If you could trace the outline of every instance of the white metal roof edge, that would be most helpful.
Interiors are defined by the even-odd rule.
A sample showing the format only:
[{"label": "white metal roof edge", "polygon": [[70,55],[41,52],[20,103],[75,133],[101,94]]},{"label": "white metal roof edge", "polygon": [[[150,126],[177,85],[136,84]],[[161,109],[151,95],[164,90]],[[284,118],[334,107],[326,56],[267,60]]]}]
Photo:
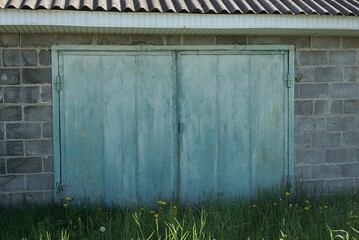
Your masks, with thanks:
[{"label": "white metal roof edge", "polygon": [[267,34],[271,33],[271,30],[283,33],[287,31],[292,34],[307,34],[317,30],[319,34],[329,34],[334,35],[332,30],[337,30],[339,35],[345,35],[346,32],[352,35],[359,35],[359,17],[339,16],[278,15],[260,14],[193,14],[171,13],[146,13],[138,12],[134,13],[118,12],[48,10],[27,10],[8,9],[4,10],[0,10],[0,31],[38,32],[37,27],[41,27],[41,32],[82,32],[82,28],[86,29],[91,28],[93,33],[97,31],[102,33],[111,32],[121,32],[121,28],[127,32],[132,31],[138,33],[144,32],[149,33],[154,33],[159,32],[164,33],[169,32],[184,33],[188,32],[195,33],[197,29],[199,34],[204,34],[209,33],[213,34],[223,32],[227,34],[245,32],[263,33]]}]

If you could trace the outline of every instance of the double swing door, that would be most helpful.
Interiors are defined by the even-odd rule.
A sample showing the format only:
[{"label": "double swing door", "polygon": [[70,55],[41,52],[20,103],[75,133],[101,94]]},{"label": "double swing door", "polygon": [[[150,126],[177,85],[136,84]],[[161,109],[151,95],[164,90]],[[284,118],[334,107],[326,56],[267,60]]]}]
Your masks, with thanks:
[{"label": "double swing door", "polygon": [[54,92],[58,101],[54,111],[58,111],[58,129],[55,154],[55,179],[64,196],[80,199],[84,198],[107,203],[115,202],[122,204],[141,201],[152,202],[159,199],[176,199],[196,202],[209,197],[218,196],[228,198],[252,195],[259,188],[266,188],[282,184],[284,176],[290,175],[289,156],[289,144],[288,89],[285,77],[288,73],[288,51],[232,51],[228,50],[188,51],[138,51],[132,50],[110,51],[100,50],[94,51],[82,50],[56,51],[58,62],[57,71],[61,80],[61,88]]}]

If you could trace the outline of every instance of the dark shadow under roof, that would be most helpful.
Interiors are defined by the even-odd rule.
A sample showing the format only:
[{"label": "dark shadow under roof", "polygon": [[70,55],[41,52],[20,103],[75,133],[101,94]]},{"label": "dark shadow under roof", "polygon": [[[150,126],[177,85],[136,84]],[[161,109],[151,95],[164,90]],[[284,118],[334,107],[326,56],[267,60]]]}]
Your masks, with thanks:
[{"label": "dark shadow under roof", "polygon": [[351,16],[359,16],[359,0],[0,0],[0,9],[29,9],[34,10],[38,9],[55,10],[70,10],[93,11],[139,12],[181,13],[223,14],[286,14],[299,15],[297,14],[312,15]]}]

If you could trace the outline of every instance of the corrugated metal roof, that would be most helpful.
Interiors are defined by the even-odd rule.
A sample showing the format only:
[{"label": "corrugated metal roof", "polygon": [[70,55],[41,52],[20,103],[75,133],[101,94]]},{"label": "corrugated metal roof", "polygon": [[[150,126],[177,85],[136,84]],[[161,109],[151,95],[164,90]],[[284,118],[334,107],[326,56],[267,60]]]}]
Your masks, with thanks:
[{"label": "corrugated metal roof", "polygon": [[41,9],[96,11],[138,12],[182,13],[195,13],[218,14],[291,14],[295,15],[302,14],[308,15],[359,16],[359,0],[0,0],[0,9]]}]

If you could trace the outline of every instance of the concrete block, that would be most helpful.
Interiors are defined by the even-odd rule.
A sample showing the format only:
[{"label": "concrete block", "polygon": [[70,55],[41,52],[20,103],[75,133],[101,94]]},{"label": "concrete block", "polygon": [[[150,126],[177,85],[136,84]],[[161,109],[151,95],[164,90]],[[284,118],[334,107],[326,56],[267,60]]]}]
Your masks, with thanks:
[{"label": "concrete block", "polygon": [[41,49],[39,53],[39,64],[43,66],[50,66],[51,64],[51,55],[50,51],[43,49]]},{"label": "concrete block", "polygon": [[31,192],[27,191],[27,192],[14,193],[10,193],[9,196],[11,203],[25,202],[32,203],[43,203],[43,192]]},{"label": "concrete block", "polygon": [[11,34],[5,33],[7,34],[0,34],[0,47],[15,47],[19,46],[20,40],[20,34]]},{"label": "concrete block", "polygon": [[20,69],[8,69],[4,68],[6,69],[0,69],[0,85],[19,85],[20,83]]},{"label": "concrete block", "polygon": [[278,36],[259,36],[251,35],[253,36],[248,36],[248,44],[259,45],[267,45],[272,44],[276,45],[279,44],[280,40],[280,37]]},{"label": "concrete block", "polygon": [[305,148],[309,148],[311,145],[311,134],[295,134],[295,147],[298,148],[304,147]]},{"label": "concrete block", "polygon": [[300,51],[299,54],[299,62],[301,66],[311,66],[324,65],[328,64],[328,60],[327,51]]},{"label": "concrete block", "polygon": [[27,121],[51,121],[52,119],[52,107],[47,105],[43,105],[41,106],[25,106],[24,109],[24,119]]},{"label": "concrete block", "polygon": [[359,82],[359,66],[348,66],[344,67],[344,81],[351,82]]},{"label": "concrete block", "polygon": [[214,36],[210,36],[192,35],[187,35],[183,36],[183,44],[188,45],[213,45],[215,43],[214,40]]},{"label": "concrete block", "polygon": [[47,204],[45,203],[53,203],[54,201],[54,191],[44,191],[43,194],[44,196],[43,203]]},{"label": "concrete block", "polygon": [[296,191],[303,192],[314,195],[323,193],[324,189],[324,180],[301,180],[296,183],[295,186]]},{"label": "concrete block", "polygon": [[343,164],[341,167],[341,172],[343,177],[355,177],[355,178],[359,177],[359,163],[352,163],[350,164]]},{"label": "concrete block", "polygon": [[21,34],[21,44],[22,46],[41,47],[49,47],[54,44],[56,43],[56,36],[53,34],[47,34],[41,33],[43,34]]},{"label": "concrete block", "polygon": [[336,163],[355,162],[356,160],[356,156],[355,149],[351,148],[345,149],[347,148],[340,148],[338,149],[327,149],[326,152],[326,162],[331,163]]},{"label": "concrete block", "polygon": [[52,146],[52,140],[25,140],[25,154],[28,156],[38,156],[49,155],[53,155]]},{"label": "concrete block", "polygon": [[25,189],[25,185],[24,176],[22,175],[8,175],[6,176],[0,176],[0,192],[5,192],[24,191]]},{"label": "concrete block", "polygon": [[96,36],[98,45],[130,45],[131,42],[130,35],[118,34],[99,34],[97,35]]},{"label": "concrete block", "polygon": [[42,172],[42,159],[39,157],[32,157],[28,158],[25,157],[21,158],[11,158],[7,160],[7,172],[11,174],[14,173],[37,173]]},{"label": "concrete block", "polygon": [[23,192],[14,192],[16,193],[11,193],[7,194],[9,195],[9,202],[13,203],[17,203],[26,201],[26,194]]},{"label": "concrete block", "polygon": [[307,166],[295,166],[295,173],[294,173],[296,178],[304,180],[311,179],[311,167]]},{"label": "concrete block", "polygon": [[22,111],[20,106],[0,106],[0,121],[20,121],[22,118]]},{"label": "concrete block", "polygon": [[299,97],[299,84],[296,84],[295,82],[294,87],[294,97],[296,101]]},{"label": "concrete block", "polygon": [[314,36],[312,37],[311,38],[311,46],[312,48],[323,49],[339,49],[340,47],[340,37],[328,37]]},{"label": "concrete block", "polygon": [[333,191],[339,191],[352,190],[354,187],[354,179],[336,179],[332,180],[326,180],[325,182],[325,186],[328,190]]},{"label": "concrete block", "polygon": [[7,156],[6,149],[6,141],[0,141],[0,156]]},{"label": "concrete block", "polygon": [[52,122],[46,122],[44,123],[43,124],[43,129],[42,134],[43,132],[43,138],[52,138],[53,134]]},{"label": "concrete block", "polygon": [[318,67],[314,68],[314,81],[319,82],[339,82],[343,80],[343,68],[341,67]]},{"label": "concrete block", "polygon": [[319,165],[314,165],[312,168],[312,178],[315,179],[321,179],[340,178],[341,176],[341,170],[340,165],[334,164],[321,164]]},{"label": "concrete block", "polygon": [[3,65],[6,67],[11,67],[30,66],[36,66],[38,62],[38,58],[36,50],[20,50],[6,49],[4,50],[3,51]]},{"label": "concrete block", "polygon": [[328,131],[350,131],[355,130],[355,118],[353,117],[333,117],[327,119],[327,127]]},{"label": "concrete block", "polygon": [[166,35],[165,38],[165,44],[168,45],[182,45],[181,36],[182,35]]},{"label": "concrete block", "polygon": [[8,194],[2,193],[0,193],[0,204],[1,204],[5,205],[9,203],[9,199]]},{"label": "concrete block", "polygon": [[93,34],[76,34],[70,33],[72,34],[61,34],[57,35],[57,42],[59,42],[60,44],[81,45],[87,45],[95,43],[95,38]]},{"label": "concrete block", "polygon": [[313,133],[312,138],[312,143],[313,147],[336,147],[340,146],[340,133]]},{"label": "concrete block", "polygon": [[313,118],[309,117],[311,118],[297,118],[296,120],[296,124],[295,129],[296,127],[296,132],[322,132],[326,131],[326,119],[324,118]]},{"label": "concrete block", "polygon": [[313,112],[313,101],[309,100],[305,100],[307,101],[295,101],[295,115],[311,115]]},{"label": "concrete block", "polygon": [[317,83],[313,84],[300,84],[300,94],[301,98],[325,98],[329,96],[329,85],[325,83]]},{"label": "concrete block", "polygon": [[162,45],[164,44],[163,37],[160,35],[150,35],[140,34],[130,35],[131,43],[133,45],[143,45],[141,44],[148,45]]},{"label": "concrete block", "polygon": [[0,158],[0,175],[2,175],[6,174],[6,172],[5,159],[4,158]]},{"label": "concrete block", "polygon": [[25,84],[51,84],[51,68],[39,68],[35,69],[22,69],[22,82]]},{"label": "concrete block", "polygon": [[52,88],[49,86],[45,86],[41,87],[41,102],[45,102],[47,103],[52,102]]},{"label": "concrete block", "polygon": [[4,123],[0,123],[0,140],[3,140],[4,138]]},{"label": "concrete block", "polygon": [[23,149],[23,142],[21,141],[7,141],[5,142],[6,148],[6,154],[3,156],[23,156],[24,152]]},{"label": "concrete block", "polygon": [[325,151],[321,149],[296,149],[295,151],[295,155],[296,165],[305,164],[313,164],[324,163],[325,161]]},{"label": "concrete block", "polygon": [[3,103],[4,97],[4,92],[3,94],[4,91],[2,87],[0,87],[0,103]]},{"label": "concrete block", "polygon": [[43,166],[44,172],[54,172],[54,165],[53,163],[54,161],[52,156],[44,156],[43,159]]},{"label": "concrete block", "polygon": [[359,47],[359,38],[357,37],[343,37],[342,40],[342,46],[344,49],[348,49],[353,48],[358,49]]},{"label": "concrete block", "polygon": [[329,64],[332,65],[356,65],[358,62],[357,56],[358,54],[356,50],[352,51],[353,50],[338,50],[336,51],[329,51]]},{"label": "concrete block", "polygon": [[330,85],[330,97],[335,98],[357,98],[358,96],[358,83],[334,83]]},{"label": "concrete block", "polygon": [[355,100],[344,100],[344,108],[343,113],[348,114],[358,114],[359,112],[359,100],[357,99]]},{"label": "concrete block", "polygon": [[295,45],[296,49],[303,48],[309,48],[310,46],[310,37],[306,36],[280,36],[280,44],[291,45]]},{"label": "concrete block", "polygon": [[38,87],[5,87],[4,90],[4,102],[7,103],[35,103],[39,102],[39,92],[40,92]]},{"label": "concrete block", "polygon": [[343,144],[346,146],[352,146],[356,147],[359,146],[359,132],[351,132],[347,133],[343,133]]},{"label": "concrete block", "polygon": [[7,139],[36,139],[41,138],[41,124],[39,123],[9,123],[6,125],[6,129]]},{"label": "concrete block", "polygon": [[216,36],[216,43],[219,44],[225,44],[223,45],[230,44],[234,44],[243,45],[247,44],[247,36],[243,35],[220,35]]},{"label": "concrete block", "polygon": [[53,190],[54,186],[53,178],[53,174],[45,173],[47,174],[41,174],[27,175],[26,178],[26,189],[27,191],[42,190]]},{"label": "concrete block", "polygon": [[295,73],[295,81],[298,82],[313,82],[314,80],[314,69],[310,67],[305,67],[307,68],[296,68]]}]

